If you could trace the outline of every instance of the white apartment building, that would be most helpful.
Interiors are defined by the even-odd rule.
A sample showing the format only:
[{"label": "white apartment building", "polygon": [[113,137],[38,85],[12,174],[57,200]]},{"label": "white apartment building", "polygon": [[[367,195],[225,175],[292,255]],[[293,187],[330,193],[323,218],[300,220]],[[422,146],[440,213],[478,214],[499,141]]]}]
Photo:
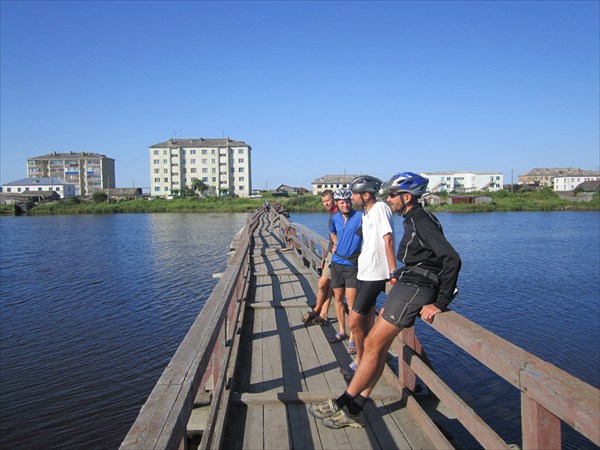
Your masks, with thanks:
[{"label": "white apartment building", "polygon": [[496,191],[502,189],[504,182],[502,173],[494,172],[462,172],[437,172],[421,173],[420,175],[429,179],[428,192],[462,192],[487,191]]},{"label": "white apartment building", "polygon": [[61,153],[54,152],[46,155],[28,158],[27,163],[27,177],[32,178],[58,178],[75,185],[77,195],[88,195],[100,190],[115,187],[115,160],[97,153],[85,152],[75,153],[77,152]]},{"label": "white apartment building", "polygon": [[251,192],[251,147],[243,141],[235,141],[228,138],[218,139],[172,139],[149,147],[150,158],[151,196],[169,196],[186,187],[191,187],[194,177],[206,183],[213,193],[218,196],[235,195],[242,197],[248,197]]},{"label": "white apartment building", "polygon": [[2,185],[2,192],[6,194],[28,194],[26,193],[37,194],[55,192],[63,199],[72,197],[76,195],[76,186],[71,183],[67,183],[62,179],[51,177],[44,177],[40,178],[26,178],[7,183]]},{"label": "white apartment building", "polygon": [[583,172],[576,175],[566,176],[557,177],[553,178],[553,187],[554,191],[572,191],[580,184],[586,181],[595,181],[600,180],[600,171],[581,171]]}]

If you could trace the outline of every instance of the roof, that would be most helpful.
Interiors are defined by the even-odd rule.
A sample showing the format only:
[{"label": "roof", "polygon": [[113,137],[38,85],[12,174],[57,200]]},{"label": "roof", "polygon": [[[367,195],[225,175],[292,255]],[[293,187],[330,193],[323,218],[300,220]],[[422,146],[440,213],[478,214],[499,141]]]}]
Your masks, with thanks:
[{"label": "roof", "polygon": [[341,175],[325,175],[321,177],[314,180],[311,184],[323,184],[344,183],[350,183],[356,178],[364,174],[353,175],[351,174],[345,174]]},{"label": "roof", "polygon": [[3,186],[43,186],[66,185],[75,185],[72,183],[67,183],[62,179],[55,177],[44,177],[40,178],[25,178],[11,182],[3,184]]},{"label": "roof", "polygon": [[140,188],[112,188],[108,189],[102,189],[99,191],[109,194],[113,196],[125,195],[129,195],[133,196],[138,195],[142,195],[142,189]]},{"label": "roof", "polygon": [[39,156],[33,157],[28,158],[28,160],[45,160],[51,158],[57,158],[82,159],[95,158],[114,159],[102,154],[91,152],[64,152],[62,153],[54,152],[48,154]]},{"label": "roof", "polygon": [[182,147],[186,148],[211,147],[236,146],[245,146],[251,148],[249,145],[242,141],[237,141],[229,138],[215,139],[195,138],[197,139],[170,139],[167,141],[150,146],[150,148],[178,148]]},{"label": "roof", "polygon": [[580,190],[583,192],[600,192],[600,180],[592,180],[590,181],[586,181],[579,184],[576,188],[576,190]]},{"label": "roof", "polygon": [[534,168],[529,172],[519,176],[533,176],[556,177],[579,176],[585,175],[589,172],[578,168]]}]

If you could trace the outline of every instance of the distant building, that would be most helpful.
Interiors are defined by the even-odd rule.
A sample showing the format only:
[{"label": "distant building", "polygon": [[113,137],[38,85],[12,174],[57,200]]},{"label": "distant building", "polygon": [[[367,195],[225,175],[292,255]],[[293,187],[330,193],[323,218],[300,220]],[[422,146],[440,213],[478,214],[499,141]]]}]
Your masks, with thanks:
[{"label": "distant building", "polygon": [[118,201],[127,200],[138,199],[143,198],[142,188],[114,188],[112,189],[105,189],[101,191],[106,194],[112,200]]},{"label": "distant building", "polygon": [[554,179],[561,177],[573,177],[582,176],[587,172],[577,168],[535,168],[525,174],[518,176],[518,185],[525,185],[537,187],[549,187],[554,188]]},{"label": "distant building", "polygon": [[53,177],[43,177],[41,178],[26,178],[11,182],[2,185],[2,192],[8,194],[30,194],[40,195],[55,192],[62,198],[68,198],[76,195],[76,187],[73,183],[68,183],[61,179]]},{"label": "distant building", "polygon": [[172,139],[149,147],[150,157],[151,196],[167,196],[175,194],[185,188],[191,188],[193,179],[196,178],[208,185],[210,190],[221,196],[237,195],[241,197],[248,197],[252,191],[251,182],[251,147],[243,141],[235,141],[228,138],[218,139]]},{"label": "distant building", "polygon": [[503,174],[498,172],[433,172],[421,173],[420,175],[429,179],[428,192],[436,193],[437,192],[463,192],[486,191],[496,191],[502,189],[503,185]]},{"label": "distant building", "polygon": [[595,181],[600,180],[600,171],[579,171],[579,168],[577,174],[573,174],[569,176],[561,176],[553,178],[553,187],[554,191],[572,191],[578,186],[582,183],[590,181]]},{"label": "distant building", "polygon": [[46,177],[63,179],[65,182],[74,184],[76,188],[76,195],[86,195],[105,188],[113,188],[115,184],[115,163],[113,159],[97,153],[84,152],[76,153],[60,153],[54,152],[49,154],[27,159],[27,176],[31,178],[39,178]]},{"label": "distant building", "polygon": [[312,187],[312,193],[315,195],[320,195],[324,191],[328,189],[334,190],[339,189],[345,188],[349,188],[350,183],[360,175],[325,175],[322,177],[316,179],[311,183]]}]

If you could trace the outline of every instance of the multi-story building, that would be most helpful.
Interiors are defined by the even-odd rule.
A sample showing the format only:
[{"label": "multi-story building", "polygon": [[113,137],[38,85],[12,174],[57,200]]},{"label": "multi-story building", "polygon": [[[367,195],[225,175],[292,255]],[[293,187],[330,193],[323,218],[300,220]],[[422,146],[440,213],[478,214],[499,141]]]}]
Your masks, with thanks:
[{"label": "multi-story building", "polygon": [[350,184],[358,175],[348,175],[345,174],[341,175],[325,175],[322,177],[316,179],[311,183],[312,187],[312,195],[318,195],[328,189],[334,190],[339,189],[344,189],[348,188]]},{"label": "multi-story building", "polygon": [[554,191],[573,191],[579,185],[584,182],[589,181],[596,181],[600,180],[600,171],[582,171],[576,175],[555,177],[553,180],[553,187]]},{"label": "multi-story building", "polygon": [[11,182],[2,185],[2,192],[9,194],[25,194],[27,193],[36,194],[56,192],[61,198],[69,198],[76,195],[76,187],[73,183],[68,183],[61,179],[53,177],[33,178],[29,177]]},{"label": "multi-story building", "polygon": [[198,179],[206,184],[213,193],[218,196],[237,195],[241,197],[248,197],[251,192],[251,147],[243,141],[235,141],[228,138],[218,139],[172,139],[149,147],[150,155],[151,196],[169,196],[181,191],[185,187],[191,188],[194,179]]},{"label": "multi-story building", "polygon": [[496,191],[503,188],[503,174],[496,172],[462,172],[437,172],[421,173],[421,175],[429,179],[428,191],[433,193],[438,192],[463,192],[486,191]]},{"label": "multi-story building", "polygon": [[76,195],[89,195],[99,190],[115,187],[115,160],[99,153],[82,152],[78,153],[73,152],[67,153],[60,153],[54,152],[49,154],[27,159],[27,177],[32,178],[58,178],[75,185]]},{"label": "multi-story building", "polygon": [[526,185],[540,187],[550,187],[556,190],[554,187],[554,179],[559,178],[582,177],[586,175],[586,171],[576,168],[535,168],[525,174],[518,176],[518,185]]}]

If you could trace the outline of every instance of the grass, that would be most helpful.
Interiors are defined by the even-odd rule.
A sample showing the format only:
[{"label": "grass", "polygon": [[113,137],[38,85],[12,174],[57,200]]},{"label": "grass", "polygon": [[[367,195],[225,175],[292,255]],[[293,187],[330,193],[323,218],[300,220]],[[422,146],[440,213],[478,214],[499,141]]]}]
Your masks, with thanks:
[{"label": "grass", "polygon": [[[267,196],[260,199],[242,198],[179,198],[168,200],[157,198],[150,200],[132,200],[113,203],[86,203],[71,199],[54,203],[38,205],[30,210],[28,214],[35,215],[103,214],[128,213],[196,212],[222,212],[229,213],[255,211],[267,201],[274,203],[281,203],[289,212],[323,212],[319,195],[304,195],[275,198]],[[472,212],[517,211],[562,211],[566,210],[585,211],[600,210],[600,197],[597,193],[590,202],[577,202],[561,198],[553,191],[546,189],[542,190],[513,193],[503,190],[492,193],[479,193],[483,195],[492,197],[492,204],[459,204],[451,205],[445,204],[427,207],[433,211]],[[14,207],[10,205],[1,205],[0,212],[4,214],[14,213]]]}]

